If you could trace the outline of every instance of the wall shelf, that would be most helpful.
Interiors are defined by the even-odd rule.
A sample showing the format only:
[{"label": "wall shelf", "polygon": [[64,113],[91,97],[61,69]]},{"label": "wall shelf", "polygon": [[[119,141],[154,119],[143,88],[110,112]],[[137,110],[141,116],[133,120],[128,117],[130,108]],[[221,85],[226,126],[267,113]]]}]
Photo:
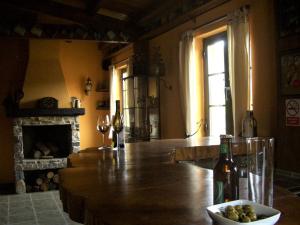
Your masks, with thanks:
[{"label": "wall shelf", "polygon": [[110,108],[108,107],[97,107],[96,110],[110,110]]},{"label": "wall shelf", "polygon": [[96,92],[109,92],[109,89],[97,89]]}]

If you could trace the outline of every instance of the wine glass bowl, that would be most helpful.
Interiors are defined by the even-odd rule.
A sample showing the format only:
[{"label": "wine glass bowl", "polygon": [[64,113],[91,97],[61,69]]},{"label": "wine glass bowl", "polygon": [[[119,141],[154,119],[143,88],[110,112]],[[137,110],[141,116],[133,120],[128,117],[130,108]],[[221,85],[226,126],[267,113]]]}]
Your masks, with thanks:
[{"label": "wine glass bowl", "polygon": [[110,147],[105,145],[105,134],[109,129],[111,125],[110,120],[110,119],[109,115],[99,115],[97,119],[97,130],[102,134],[102,138],[103,146],[102,146],[97,149],[104,149]]}]

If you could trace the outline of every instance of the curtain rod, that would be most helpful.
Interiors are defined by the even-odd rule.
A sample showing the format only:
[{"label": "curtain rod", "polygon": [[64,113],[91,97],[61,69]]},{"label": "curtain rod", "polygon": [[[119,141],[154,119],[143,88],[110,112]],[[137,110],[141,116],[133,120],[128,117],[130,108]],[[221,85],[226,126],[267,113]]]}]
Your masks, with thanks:
[{"label": "curtain rod", "polygon": [[123,60],[121,60],[117,62],[110,64],[117,67],[120,63],[121,64],[129,62],[129,58]]},{"label": "curtain rod", "polygon": [[226,20],[227,19],[227,15],[223,15],[225,16],[222,16],[218,18],[213,20],[201,25],[194,28],[193,31],[200,31],[198,30],[203,29],[210,26]]},{"label": "curtain rod", "polygon": [[[194,28],[193,31],[197,31],[196,32],[201,29],[203,29],[207,27],[218,23],[219,22],[221,22],[227,19],[229,17],[226,15],[224,15],[218,18],[203,24]],[[248,10],[250,9],[250,5],[249,4],[245,4],[247,5],[244,5],[238,8],[241,10],[244,8],[246,8]]]}]

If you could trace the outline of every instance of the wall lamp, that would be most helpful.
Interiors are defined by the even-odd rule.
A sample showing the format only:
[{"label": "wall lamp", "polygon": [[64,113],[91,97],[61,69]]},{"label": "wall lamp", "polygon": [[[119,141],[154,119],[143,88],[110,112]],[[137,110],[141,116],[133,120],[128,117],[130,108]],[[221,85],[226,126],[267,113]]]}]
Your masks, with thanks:
[{"label": "wall lamp", "polygon": [[86,81],[85,82],[85,93],[86,95],[90,95],[91,90],[92,92],[93,83],[92,85],[92,80],[88,77]]}]

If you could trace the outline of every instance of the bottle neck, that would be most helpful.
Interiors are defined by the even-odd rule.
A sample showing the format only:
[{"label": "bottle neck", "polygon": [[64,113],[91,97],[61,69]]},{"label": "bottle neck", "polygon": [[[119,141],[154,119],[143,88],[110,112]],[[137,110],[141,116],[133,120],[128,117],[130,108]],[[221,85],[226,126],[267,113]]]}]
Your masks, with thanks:
[{"label": "bottle neck", "polygon": [[231,142],[227,142],[225,143],[221,143],[220,146],[220,159],[222,159],[231,160],[232,159],[231,148]]},{"label": "bottle neck", "polygon": [[120,114],[120,102],[118,99],[116,102],[116,109],[115,113],[118,114],[116,113]]}]

